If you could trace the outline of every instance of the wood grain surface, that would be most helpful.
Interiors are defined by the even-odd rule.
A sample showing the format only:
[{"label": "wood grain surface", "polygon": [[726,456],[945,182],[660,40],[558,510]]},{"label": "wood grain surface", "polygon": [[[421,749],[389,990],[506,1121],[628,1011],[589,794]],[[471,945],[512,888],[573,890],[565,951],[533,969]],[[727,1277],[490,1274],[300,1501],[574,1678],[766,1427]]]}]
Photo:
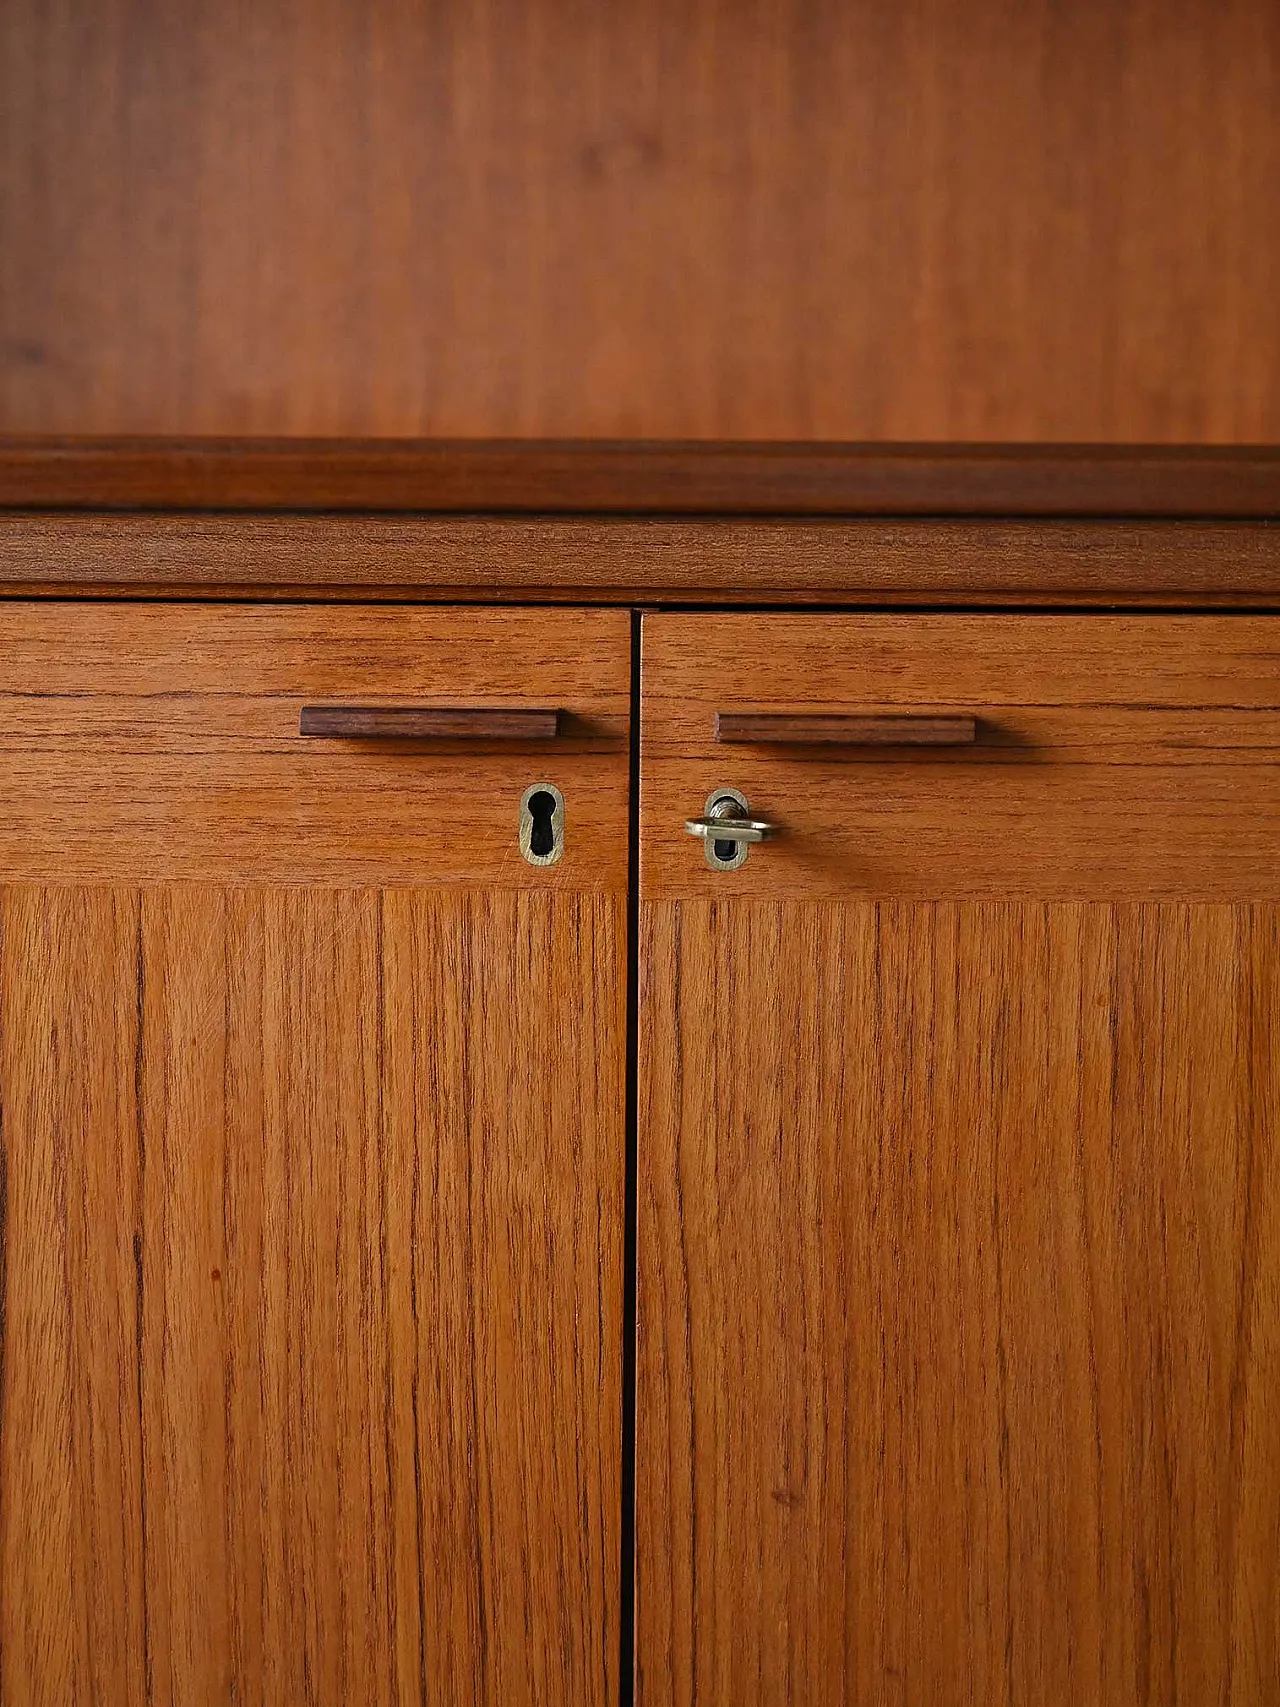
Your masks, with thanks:
[{"label": "wood grain surface", "polygon": [[639,1702],[981,1703],[1149,1707],[1215,1702],[1267,1707],[1280,1674],[1280,1011],[1280,910],[1275,905],[863,903],[850,892],[842,902],[706,899],[644,902],[641,919],[638,1465]]},{"label": "wood grain surface", "polygon": [[12,1703],[123,1702],[611,1702],[617,1697],[625,905],[620,897],[417,890],[7,886],[0,901],[0,1072],[3,1086],[4,1284],[0,1497],[0,1692]]},{"label": "wood grain surface", "polygon": [[120,515],[0,512],[0,593],[111,596],[421,599],[519,603],[537,599],[751,603],[909,602],[920,603],[1035,602],[1280,603],[1280,528],[1261,523],[994,521],[633,520],[594,518]]},{"label": "wood grain surface", "polygon": [[[510,887],[625,890],[627,873],[630,623],[626,612],[381,608],[49,604],[11,602],[0,606],[0,871],[9,881],[164,881],[499,884]],[[516,710],[558,708],[563,736],[554,741],[336,743],[299,736],[300,707],[315,700]],[[532,868],[519,855],[520,799],[527,786],[546,779],[565,795],[565,854],[556,867]]]},{"label": "wood grain surface", "polygon": [[891,515],[1274,517],[1280,514],[1280,448],[1264,446],[909,445],[752,442],[393,440],[0,436],[0,507],[92,509],[556,514]]},{"label": "wood grain surface", "polygon": [[1109,0],[1065,9],[1049,0],[701,1],[626,9],[526,0],[493,11],[453,0],[426,10],[408,0],[269,0],[244,9],[198,0],[167,10],[147,0],[104,0],[89,9],[10,0],[0,17],[0,95],[7,163],[0,180],[0,420],[9,430],[715,437],[1273,442],[1280,437],[1279,227],[1273,202],[1280,173],[1280,15],[1270,0]]},{"label": "wood grain surface", "polygon": [[[643,628],[642,880],[649,899],[692,897],[1159,899],[1280,898],[1280,625],[1271,616],[760,614],[647,614]],[[951,749],[727,748],[715,740],[715,717],[729,709],[790,715],[915,713],[976,718],[977,741]],[[733,873],[711,871],[683,827],[716,788],[742,789],[754,816],[775,822],[780,834]]]}]

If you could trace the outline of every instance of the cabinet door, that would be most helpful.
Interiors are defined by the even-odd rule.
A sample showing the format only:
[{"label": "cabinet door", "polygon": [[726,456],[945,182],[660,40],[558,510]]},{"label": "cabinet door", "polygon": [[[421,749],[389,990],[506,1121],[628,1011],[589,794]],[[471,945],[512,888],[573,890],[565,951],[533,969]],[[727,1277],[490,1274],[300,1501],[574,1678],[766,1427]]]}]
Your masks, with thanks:
[{"label": "cabinet door", "polygon": [[[1280,1700],[1280,620],[1248,617],[657,615],[644,621],[639,1060],[638,1663],[641,1701],[1096,1706]],[[724,787],[780,828],[736,869],[714,870],[683,827]]]},{"label": "cabinet door", "polygon": [[[601,1703],[617,1694],[629,631],[624,613],[52,604],[0,606],[0,1200],[4,1233],[0,1466],[0,1684],[5,1702]],[[453,739],[301,738],[305,703],[559,712],[554,739],[523,739],[506,719],[465,718]],[[528,864],[519,847],[521,795],[540,781],[563,794],[562,858]]]}]

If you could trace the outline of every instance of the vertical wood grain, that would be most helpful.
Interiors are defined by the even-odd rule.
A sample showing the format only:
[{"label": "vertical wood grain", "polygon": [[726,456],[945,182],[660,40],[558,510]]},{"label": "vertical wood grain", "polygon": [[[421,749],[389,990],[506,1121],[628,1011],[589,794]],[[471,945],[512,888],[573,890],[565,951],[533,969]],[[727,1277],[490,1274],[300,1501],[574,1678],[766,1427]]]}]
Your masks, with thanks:
[{"label": "vertical wood grain", "polygon": [[1280,15],[1269,0],[1097,0],[1064,8],[1047,0],[702,0],[627,8],[558,0],[422,6],[411,0],[260,0],[256,3],[10,0],[0,15],[0,234],[0,424],[8,431],[834,438],[1274,441],[1280,434],[1277,182],[1280,177]]},{"label": "vertical wood grain", "polygon": [[397,1638],[416,1651],[417,1598],[392,1592],[391,1565],[407,1541],[416,1555],[413,1478],[395,1475],[388,1434],[410,1391],[396,1392],[386,1339],[396,1304],[379,1269],[380,1197],[397,1183],[380,1168],[379,899],[376,892],[264,893],[183,889],[144,897],[144,1264],[147,1332],[143,1347],[155,1687],[165,1700],[260,1692],[261,1699],[416,1700],[418,1669],[397,1673]]},{"label": "vertical wood grain", "polygon": [[605,1702],[617,1689],[624,929],[621,897],[176,886],[130,891],[8,888],[3,901],[2,991],[5,1213],[0,1692],[6,1701]]},{"label": "vertical wood grain", "polygon": [[658,902],[642,908],[638,1607],[641,1700],[793,1702],[1266,1703],[1280,1676],[1280,1125],[1280,912],[1272,905],[885,903]]},{"label": "vertical wood grain", "polygon": [[433,1395],[419,1406],[414,1456],[422,1486],[424,1662],[430,1700],[603,1702],[617,1692],[624,1050],[624,901],[502,895],[463,897],[451,905],[413,891],[388,892],[388,1146],[409,1189],[399,1253],[411,1300],[413,1382]]},{"label": "vertical wood grain", "polygon": [[9,890],[0,903],[0,1622],[0,1698],[7,1702],[143,1701],[148,1689],[140,1354],[139,1194],[137,946],[138,898],[123,889],[68,893],[55,902],[39,890]]}]

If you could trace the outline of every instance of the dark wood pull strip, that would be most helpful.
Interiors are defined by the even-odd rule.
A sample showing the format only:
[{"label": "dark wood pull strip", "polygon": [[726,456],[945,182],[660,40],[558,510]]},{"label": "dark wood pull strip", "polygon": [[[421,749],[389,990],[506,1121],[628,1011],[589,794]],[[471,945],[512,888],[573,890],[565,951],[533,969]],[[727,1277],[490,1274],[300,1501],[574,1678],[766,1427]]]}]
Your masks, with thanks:
[{"label": "dark wood pull strip", "polygon": [[977,720],[971,716],[919,714],[813,715],[717,712],[715,718],[715,737],[718,742],[811,745],[947,747],[974,744],[977,732]]},{"label": "dark wood pull strip", "polygon": [[399,706],[310,705],[302,707],[299,723],[300,735],[346,739],[435,739],[488,741],[547,740],[558,736],[560,712],[553,710],[434,708]]}]

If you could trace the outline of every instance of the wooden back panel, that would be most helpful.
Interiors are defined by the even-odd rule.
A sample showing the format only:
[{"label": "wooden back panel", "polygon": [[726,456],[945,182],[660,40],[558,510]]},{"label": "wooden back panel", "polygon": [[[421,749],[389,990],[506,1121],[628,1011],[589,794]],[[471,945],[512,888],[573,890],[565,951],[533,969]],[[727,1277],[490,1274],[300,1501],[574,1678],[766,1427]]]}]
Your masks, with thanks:
[{"label": "wooden back panel", "polygon": [[165,12],[148,0],[102,0],[72,16],[37,0],[8,0],[0,17],[0,109],[9,116],[0,208],[6,262],[0,301],[0,419],[13,431],[1245,442],[1280,439],[1280,327],[1277,322],[1280,19],[1271,0],[1182,0],[1175,14],[1138,0],[1060,8],[1046,0],[771,0],[660,0],[638,12],[509,0],[498,21],[465,0],[309,6],[261,0],[248,16],[204,0]]}]

